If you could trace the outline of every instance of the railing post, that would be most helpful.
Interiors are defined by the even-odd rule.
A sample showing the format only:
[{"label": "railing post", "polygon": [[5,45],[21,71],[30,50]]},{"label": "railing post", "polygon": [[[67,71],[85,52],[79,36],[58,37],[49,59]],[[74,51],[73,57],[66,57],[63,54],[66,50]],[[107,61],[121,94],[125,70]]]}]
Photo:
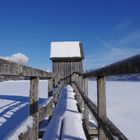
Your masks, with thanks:
[{"label": "railing post", "polygon": [[55,87],[57,85],[58,81],[58,77],[55,77],[54,81],[55,79]]},{"label": "railing post", "polygon": [[38,125],[39,121],[38,106],[38,93],[39,79],[38,77],[31,77],[30,80],[30,115],[34,117],[35,121],[35,128],[34,128],[31,136],[31,140],[38,140]]},{"label": "railing post", "polygon": [[[75,72],[75,77],[74,78],[76,83],[78,84],[77,74]],[[77,97],[78,93],[78,89],[77,88],[75,89],[77,94],[76,95]]]},{"label": "railing post", "polygon": [[[84,110],[83,111],[84,108],[84,103],[82,98],[80,94],[79,95],[79,105],[82,113]],[[82,76],[78,75],[78,83],[81,89],[83,89],[82,84]],[[79,91],[78,92],[79,94]]]},{"label": "railing post", "polygon": [[[71,81],[75,81],[75,73],[73,73],[71,79]],[[72,82],[71,84],[72,86],[75,91],[75,86]]]},{"label": "railing post", "polygon": [[81,88],[82,90],[83,88],[83,79],[81,75],[79,75],[79,84]]},{"label": "railing post", "polygon": [[[97,105],[98,109],[98,118],[104,118],[105,120],[106,116],[106,99],[105,84],[105,77],[97,77],[97,101],[98,107]],[[100,122],[98,122],[98,125],[99,129],[98,127],[99,135],[99,140],[106,140],[107,139],[106,136],[101,127]]]},{"label": "railing post", "polygon": [[[89,129],[89,113],[88,108],[86,104],[84,104],[84,116],[85,124],[88,131]],[[84,92],[87,97],[88,95],[88,79],[86,77],[84,80]]]},{"label": "railing post", "polygon": [[53,88],[53,79],[51,78],[49,79],[48,80],[48,97],[52,96]]},{"label": "railing post", "polygon": [[55,86],[55,78],[53,78],[53,89]]}]

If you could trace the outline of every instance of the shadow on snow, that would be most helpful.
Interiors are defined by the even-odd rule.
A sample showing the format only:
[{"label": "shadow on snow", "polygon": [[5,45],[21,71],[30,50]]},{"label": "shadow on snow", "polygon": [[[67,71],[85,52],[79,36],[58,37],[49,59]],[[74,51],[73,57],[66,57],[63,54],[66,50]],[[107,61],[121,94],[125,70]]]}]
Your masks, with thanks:
[{"label": "shadow on snow", "polygon": [[[29,105],[28,107],[29,101],[29,97],[21,96],[2,95],[0,95],[0,99],[2,100],[6,100],[7,101],[6,105],[1,106],[0,109],[0,140],[3,140],[7,135],[8,134],[10,133],[19,126],[19,124],[27,118],[29,113]],[[39,100],[39,104],[45,101],[47,99],[41,98]],[[9,101],[10,103],[7,102]]]}]

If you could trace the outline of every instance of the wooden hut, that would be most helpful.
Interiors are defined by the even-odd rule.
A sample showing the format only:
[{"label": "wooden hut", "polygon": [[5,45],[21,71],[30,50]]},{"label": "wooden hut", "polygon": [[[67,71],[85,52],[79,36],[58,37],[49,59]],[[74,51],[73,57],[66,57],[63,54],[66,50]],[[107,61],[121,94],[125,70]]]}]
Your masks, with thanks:
[{"label": "wooden hut", "polygon": [[77,41],[75,42],[51,42],[51,51],[50,58],[52,61],[52,70],[54,73],[58,73],[62,75],[64,78],[68,76],[74,72],[74,71],[76,72],[80,72],[80,74],[83,70],[82,61],[84,58],[83,47],[81,42]]}]

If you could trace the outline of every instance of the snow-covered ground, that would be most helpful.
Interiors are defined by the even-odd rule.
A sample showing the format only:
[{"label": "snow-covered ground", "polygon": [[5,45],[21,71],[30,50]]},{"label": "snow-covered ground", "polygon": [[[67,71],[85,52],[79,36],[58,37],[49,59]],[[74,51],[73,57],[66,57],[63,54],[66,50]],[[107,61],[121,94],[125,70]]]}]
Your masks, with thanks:
[{"label": "snow-covered ground", "polygon": [[[17,81],[19,82],[14,81],[10,81],[8,82],[0,82],[0,140],[4,140],[3,139],[8,136],[6,135],[12,133],[19,125],[21,123],[27,118],[28,114],[28,110],[29,110],[28,106],[29,98],[29,89],[30,85],[29,81]],[[39,91],[40,103],[44,101],[47,97],[47,92],[48,90],[47,85],[47,81],[44,80],[39,82]]]},{"label": "snow-covered ground", "polygon": [[[139,117],[140,119],[140,92],[139,94],[140,88],[140,82],[127,82],[111,81],[107,81],[106,86],[106,91],[107,109],[107,113],[108,117],[124,134],[131,140],[138,140],[140,136],[140,131],[139,126],[140,122]],[[97,103],[97,95],[96,84],[98,84],[94,81],[89,81],[89,94],[90,98],[95,102],[93,103]]]},{"label": "snow-covered ground", "polygon": [[[139,129],[140,107],[140,82],[118,82],[113,81],[113,82],[109,81],[106,86],[107,88],[107,110],[108,116],[123,133],[130,139],[134,140],[138,140],[140,136]],[[3,140],[5,136],[6,138],[7,133],[11,133],[18,125],[20,123],[27,118],[28,113],[29,87],[29,81],[21,81],[17,82],[11,81],[9,82],[0,82],[0,140]],[[40,102],[44,101],[47,97],[47,81],[40,81],[40,85],[39,92]],[[92,81],[89,81],[89,95],[91,99],[95,102],[96,102],[96,92],[97,94],[96,87],[96,82]]]}]

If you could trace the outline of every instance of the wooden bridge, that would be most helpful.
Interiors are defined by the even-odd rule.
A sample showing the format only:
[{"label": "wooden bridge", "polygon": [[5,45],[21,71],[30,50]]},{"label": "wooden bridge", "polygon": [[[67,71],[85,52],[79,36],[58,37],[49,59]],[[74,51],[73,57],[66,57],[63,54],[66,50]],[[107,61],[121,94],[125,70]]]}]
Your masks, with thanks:
[{"label": "wooden bridge", "polygon": [[[31,117],[33,121],[32,126],[28,126],[27,131],[19,133],[18,138],[20,140],[36,140],[40,138],[44,140],[61,140],[59,139],[80,140],[87,139],[89,140],[97,138],[100,140],[127,140],[127,138],[109,119],[106,114],[106,103],[105,76],[117,75],[128,74],[140,73],[140,55],[135,56],[121,61],[90,72],[82,73],[82,65],[83,53],[82,48],[80,43],[80,51],[81,55],[78,57],[57,58],[52,56],[51,59],[53,63],[53,72],[48,72],[41,70],[36,69],[0,59],[0,75],[6,78],[7,77],[11,79],[17,79],[23,77],[30,79],[30,102],[29,107],[30,109],[29,118]],[[43,79],[48,79],[48,94],[49,96],[46,102],[46,104],[40,107],[38,103],[38,95],[39,93],[38,88],[39,80]],[[97,107],[88,97],[88,78],[92,78],[90,77],[95,77],[97,81]],[[89,113],[95,121],[95,126],[90,128],[89,124]],[[65,114],[65,119],[58,110],[63,111],[70,111]],[[68,130],[71,124],[74,132],[77,133],[74,138],[72,130]],[[70,137],[64,137],[65,134]],[[77,120],[78,116],[82,117]]]}]

